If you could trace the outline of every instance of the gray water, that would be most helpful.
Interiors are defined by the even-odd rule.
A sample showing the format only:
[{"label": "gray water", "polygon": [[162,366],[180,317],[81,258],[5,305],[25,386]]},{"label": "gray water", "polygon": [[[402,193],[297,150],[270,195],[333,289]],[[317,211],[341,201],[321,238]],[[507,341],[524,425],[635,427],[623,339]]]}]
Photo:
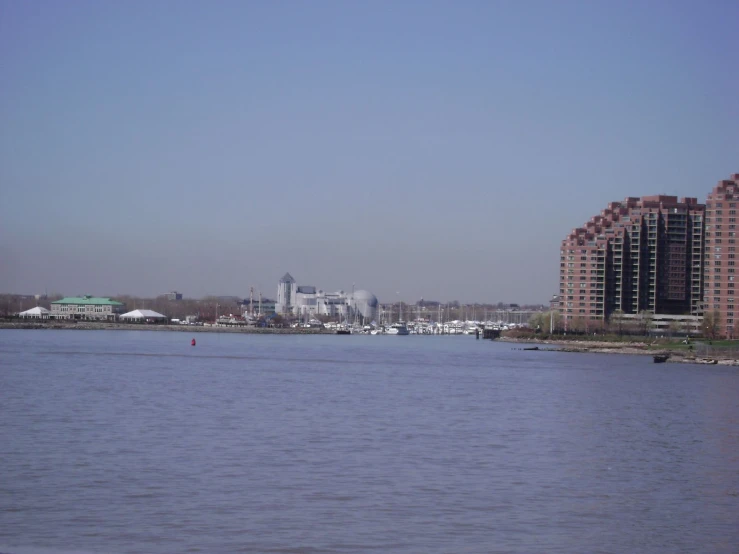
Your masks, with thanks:
[{"label": "gray water", "polygon": [[737,553],[739,542],[739,368],[652,363],[649,357],[518,351],[511,345],[466,337],[270,336],[197,333],[197,347],[190,347],[190,334],[165,332],[0,330],[0,553],[328,552],[457,553],[675,553],[680,552]]}]

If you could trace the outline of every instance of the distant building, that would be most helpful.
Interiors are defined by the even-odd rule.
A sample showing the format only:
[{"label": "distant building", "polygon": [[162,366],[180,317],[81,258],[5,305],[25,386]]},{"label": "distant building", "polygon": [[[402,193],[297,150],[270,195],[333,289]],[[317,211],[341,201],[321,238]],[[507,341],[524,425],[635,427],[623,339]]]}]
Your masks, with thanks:
[{"label": "distant building", "polygon": [[228,303],[232,303],[239,304],[242,302],[242,298],[238,297],[239,296],[227,295],[223,295],[219,296],[214,297],[220,301]]},{"label": "distant building", "polygon": [[176,291],[172,291],[163,295],[167,300],[174,301],[179,301],[183,299],[183,294]]},{"label": "distant building", "polygon": [[256,314],[268,315],[276,312],[276,301],[271,299],[262,299],[260,303],[259,299],[254,299],[252,308],[250,299],[244,299],[242,303],[244,313],[258,315]]},{"label": "distant building", "polygon": [[294,278],[287,272],[278,283],[277,298],[275,309],[277,313],[298,315],[299,316],[308,315],[312,316],[319,315],[349,319],[361,316],[367,323],[377,318],[379,304],[375,295],[368,291],[358,290],[351,293],[340,291],[331,293],[318,289],[314,286],[298,285]]},{"label": "distant building", "polygon": [[276,306],[276,313],[290,313],[297,291],[297,284],[294,278],[287,272],[280,280],[278,284]]},{"label": "distant building", "polygon": [[730,179],[720,181],[709,194],[706,203],[705,226],[705,270],[704,314],[714,318],[720,335],[729,338],[736,338],[739,334],[736,330],[735,316],[736,280],[737,203],[739,202],[739,174],[733,174]]},{"label": "distant building", "polygon": [[22,312],[18,314],[20,318],[29,319],[50,319],[50,311],[42,307],[38,306]]},{"label": "distant building", "polygon": [[146,309],[137,309],[119,316],[122,321],[133,322],[165,322],[168,318],[164,315],[155,311]]},{"label": "distant building", "polygon": [[58,319],[77,319],[110,320],[114,319],[125,311],[125,304],[107,298],[87,296],[81,297],[68,297],[55,301],[51,303],[51,318]]}]

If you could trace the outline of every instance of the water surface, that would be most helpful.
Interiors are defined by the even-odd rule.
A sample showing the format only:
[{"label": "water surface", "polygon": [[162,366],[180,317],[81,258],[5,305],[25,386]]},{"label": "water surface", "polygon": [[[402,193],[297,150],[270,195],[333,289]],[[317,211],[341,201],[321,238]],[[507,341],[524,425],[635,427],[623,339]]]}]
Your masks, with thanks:
[{"label": "water surface", "polygon": [[13,553],[344,552],[450,553],[613,552],[673,553],[678,552],[736,553],[739,542],[739,371],[733,367],[653,364],[649,357],[519,351],[509,345],[466,337],[245,335],[198,333],[196,348],[186,333],[120,331],[0,330],[0,551]]}]

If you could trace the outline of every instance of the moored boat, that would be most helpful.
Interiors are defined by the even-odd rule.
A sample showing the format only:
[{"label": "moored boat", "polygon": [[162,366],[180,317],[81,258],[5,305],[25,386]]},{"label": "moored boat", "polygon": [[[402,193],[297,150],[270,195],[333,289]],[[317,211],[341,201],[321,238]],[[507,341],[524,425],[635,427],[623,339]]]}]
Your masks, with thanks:
[{"label": "moored boat", "polygon": [[386,329],[386,334],[395,335],[409,335],[409,331],[405,324],[401,323],[395,323]]}]

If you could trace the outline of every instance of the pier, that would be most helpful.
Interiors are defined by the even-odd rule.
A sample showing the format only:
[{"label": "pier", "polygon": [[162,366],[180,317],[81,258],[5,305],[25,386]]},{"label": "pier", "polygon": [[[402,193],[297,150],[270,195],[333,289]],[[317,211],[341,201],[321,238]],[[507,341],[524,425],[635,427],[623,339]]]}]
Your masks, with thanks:
[{"label": "pier", "polygon": [[487,329],[487,328],[482,330],[482,338],[485,339],[490,339],[492,340],[500,338],[501,334],[501,330],[497,329]]}]

